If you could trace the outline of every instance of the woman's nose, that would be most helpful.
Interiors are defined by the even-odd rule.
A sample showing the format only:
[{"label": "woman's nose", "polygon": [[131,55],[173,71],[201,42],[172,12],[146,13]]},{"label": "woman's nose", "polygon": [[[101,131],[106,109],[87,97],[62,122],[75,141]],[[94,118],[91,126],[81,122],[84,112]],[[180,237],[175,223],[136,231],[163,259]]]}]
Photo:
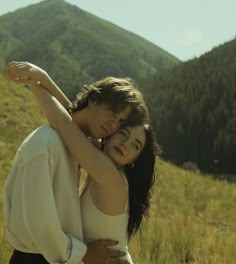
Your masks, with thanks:
[{"label": "woman's nose", "polygon": [[125,139],[121,144],[122,148],[125,150],[128,148],[129,140]]}]

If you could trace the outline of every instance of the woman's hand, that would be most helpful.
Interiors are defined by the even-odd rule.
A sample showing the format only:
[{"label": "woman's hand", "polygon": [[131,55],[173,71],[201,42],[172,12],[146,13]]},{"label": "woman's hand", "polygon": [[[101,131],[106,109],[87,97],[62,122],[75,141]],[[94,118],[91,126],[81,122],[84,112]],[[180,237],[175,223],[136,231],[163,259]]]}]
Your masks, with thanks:
[{"label": "woman's hand", "polygon": [[46,71],[35,65],[27,62],[19,62],[13,61],[8,64],[6,72],[6,77],[18,84],[23,85],[27,85],[31,88],[34,86],[40,87],[47,90],[51,95],[52,95],[66,108],[70,105],[70,101],[63,92],[50,77]]},{"label": "woman's hand", "polygon": [[16,83],[23,85],[41,84],[45,87],[49,78],[47,72],[35,65],[27,62],[17,62],[13,61],[8,64],[6,73],[6,77],[15,82]]}]

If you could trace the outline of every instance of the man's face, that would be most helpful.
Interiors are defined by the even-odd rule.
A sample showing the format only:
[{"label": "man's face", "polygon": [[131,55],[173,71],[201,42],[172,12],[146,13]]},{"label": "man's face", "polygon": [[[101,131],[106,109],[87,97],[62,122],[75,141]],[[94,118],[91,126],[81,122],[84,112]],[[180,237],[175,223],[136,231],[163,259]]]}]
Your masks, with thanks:
[{"label": "man's face", "polygon": [[128,106],[118,113],[116,113],[112,110],[111,106],[103,103],[97,104],[99,103],[94,102],[89,105],[88,118],[88,129],[91,136],[98,139],[99,138],[107,137],[108,136],[115,132],[123,123],[125,123],[131,113],[132,109],[131,106]]}]

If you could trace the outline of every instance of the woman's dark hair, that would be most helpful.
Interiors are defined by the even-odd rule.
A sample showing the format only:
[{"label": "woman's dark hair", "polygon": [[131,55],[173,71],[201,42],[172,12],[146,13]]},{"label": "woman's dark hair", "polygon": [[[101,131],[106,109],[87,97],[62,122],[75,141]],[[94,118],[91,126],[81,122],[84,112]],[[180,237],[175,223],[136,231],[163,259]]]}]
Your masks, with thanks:
[{"label": "woman's dark hair", "polygon": [[149,124],[145,124],[144,127],[146,136],[146,140],[145,145],[142,151],[138,157],[134,162],[134,166],[132,168],[128,165],[125,166],[124,171],[128,181],[129,189],[129,202],[130,206],[129,211],[128,234],[129,238],[138,231],[142,221],[143,217],[148,217],[148,210],[150,206],[151,188],[155,180],[155,159],[157,154],[160,153],[160,149],[155,140],[155,137],[152,126]]},{"label": "woman's dark hair", "polygon": [[110,106],[113,111],[118,113],[126,108],[129,104],[132,110],[127,121],[125,125],[134,126],[142,123],[148,120],[149,114],[142,93],[138,89],[137,85],[132,79],[128,78],[121,78],[107,77],[90,85],[85,85],[81,90],[77,96],[77,98],[68,108],[68,112],[73,113],[79,111],[88,106],[89,101],[100,103],[104,103]]}]

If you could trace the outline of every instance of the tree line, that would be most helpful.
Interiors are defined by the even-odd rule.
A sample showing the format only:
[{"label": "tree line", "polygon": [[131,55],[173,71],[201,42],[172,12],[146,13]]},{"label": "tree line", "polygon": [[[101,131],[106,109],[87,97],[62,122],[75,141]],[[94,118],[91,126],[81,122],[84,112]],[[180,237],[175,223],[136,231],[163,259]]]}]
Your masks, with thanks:
[{"label": "tree line", "polygon": [[158,141],[162,147],[163,151],[163,157],[180,165],[187,161],[191,161],[197,164],[200,169],[207,172],[226,173],[236,173],[236,56],[236,39],[231,41],[214,49],[210,52],[204,55],[177,66],[160,74],[150,77],[142,82],[141,86],[145,87],[146,91],[145,95],[149,105],[153,124],[155,128]]}]

